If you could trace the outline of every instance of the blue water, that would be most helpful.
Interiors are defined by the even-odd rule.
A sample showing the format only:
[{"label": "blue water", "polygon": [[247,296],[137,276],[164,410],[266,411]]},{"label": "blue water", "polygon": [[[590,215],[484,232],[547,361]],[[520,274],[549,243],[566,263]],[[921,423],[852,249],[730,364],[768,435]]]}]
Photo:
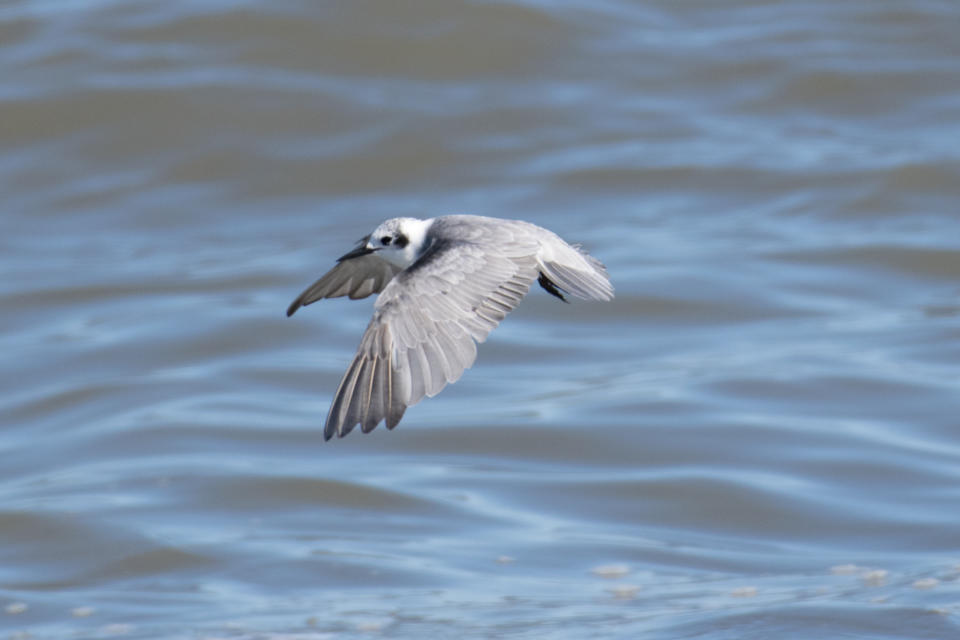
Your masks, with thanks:
[{"label": "blue water", "polygon": [[[417,4],[10,2],[0,8],[0,274],[0,633],[11,638],[698,638],[952,638],[960,634],[960,213],[960,39],[960,10],[952,2],[627,3],[433,2]],[[481,346],[477,363],[458,383],[409,410],[398,428],[323,443],[322,419],[371,313],[372,301],[326,300],[285,318],[288,303],[384,218],[467,213],[525,219],[547,227],[606,262],[617,292],[614,302],[564,304],[537,290]]]}]

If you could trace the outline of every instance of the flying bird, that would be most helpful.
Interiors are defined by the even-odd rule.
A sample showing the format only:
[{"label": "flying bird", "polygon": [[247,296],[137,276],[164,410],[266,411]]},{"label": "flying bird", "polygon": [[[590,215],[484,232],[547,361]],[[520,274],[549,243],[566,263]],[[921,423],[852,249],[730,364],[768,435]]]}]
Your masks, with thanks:
[{"label": "flying bird", "polygon": [[323,429],[325,440],[346,435],[359,423],[364,434],[373,430],[382,420],[390,430],[399,423],[407,407],[440,392],[447,384],[455,382],[476,360],[476,347],[522,299],[535,281],[550,294],[566,302],[565,293],[582,299],[606,301],[615,297],[604,264],[548,230],[528,222],[469,215],[450,215],[423,220],[405,217],[386,220],[337,261],[337,265],[298,296],[287,309],[287,316],[320,299],[347,296],[356,300],[378,292],[373,315],[354,358],[338,386]]}]

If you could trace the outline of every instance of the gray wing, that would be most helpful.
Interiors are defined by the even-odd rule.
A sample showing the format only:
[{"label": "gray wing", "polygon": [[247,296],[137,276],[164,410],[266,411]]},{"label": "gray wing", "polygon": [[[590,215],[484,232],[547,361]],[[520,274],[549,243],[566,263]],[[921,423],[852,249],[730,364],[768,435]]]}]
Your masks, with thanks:
[{"label": "gray wing", "polygon": [[533,244],[540,270],[548,280],[562,290],[582,299],[608,301],[614,297],[614,291],[605,267],[601,262],[580,249],[579,245],[570,245],[552,231],[525,221],[469,216],[451,215],[439,219],[450,234],[490,245],[492,240],[505,252],[527,252]]},{"label": "gray wing", "polygon": [[383,421],[392,429],[399,422],[406,408],[457,380],[476,358],[476,347],[522,299],[539,273],[535,245],[526,238],[513,239],[508,235],[493,253],[490,245],[438,239],[419,260],[392,280],[378,297],[373,318],[367,328],[355,357],[339,385],[325,423],[324,438],[347,435],[358,423],[366,434]]},{"label": "gray wing", "polygon": [[301,306],[305,306],[324,298],[332,298],[346,295],[353,299],[360,299],[381,291],[400,269],[373,254],[340,261],[337,265],[300,294],[289,306],[286,313],[288,317],[294,314]]}]

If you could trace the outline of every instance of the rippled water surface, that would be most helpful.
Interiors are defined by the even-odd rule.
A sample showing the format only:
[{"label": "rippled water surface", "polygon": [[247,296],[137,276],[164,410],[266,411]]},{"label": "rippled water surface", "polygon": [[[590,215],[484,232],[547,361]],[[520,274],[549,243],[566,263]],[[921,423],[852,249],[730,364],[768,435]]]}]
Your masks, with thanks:
[{"label": "rippled water surface", "polygon": [[[955,638],[960,629],[960,10],[950,1],[521,2],[13,2],[0,5],[0,349],[0,635],[13,638],[706,638]],[[618,293],[613,303],[565,305],[537,290],[483,344],[477,366],[439,396],[411,408],[399,428],[323,443],[322,418],[371,313],[371,301],[326,300],[288,319],[283,312],[292,298],[385,217],[469,213],[528,219],[583,245],[607,264]]]}]

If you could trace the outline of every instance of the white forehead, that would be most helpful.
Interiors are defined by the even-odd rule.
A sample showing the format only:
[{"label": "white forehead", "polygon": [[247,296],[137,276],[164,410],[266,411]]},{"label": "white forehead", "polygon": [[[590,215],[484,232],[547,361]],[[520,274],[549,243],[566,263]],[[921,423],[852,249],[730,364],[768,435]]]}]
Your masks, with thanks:
[{"label": "white forehead", "polygon": [[388,235],[393,236],[400,232],[406,232],[411,228],[416,226],[416,223],[421,222],[417,218],[401,217],[387,220],[383,222],[373,231],[372,236],[377,237],[384,235]]}]

